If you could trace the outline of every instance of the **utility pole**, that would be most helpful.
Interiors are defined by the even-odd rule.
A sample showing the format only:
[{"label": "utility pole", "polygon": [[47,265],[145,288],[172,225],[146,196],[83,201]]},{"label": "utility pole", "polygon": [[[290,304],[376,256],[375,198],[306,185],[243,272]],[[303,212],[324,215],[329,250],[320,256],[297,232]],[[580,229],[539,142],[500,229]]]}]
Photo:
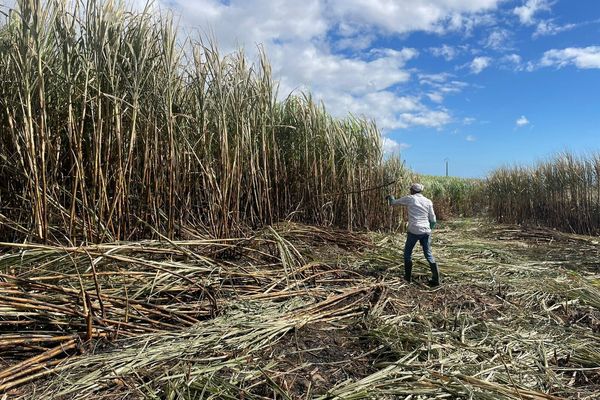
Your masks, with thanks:
[{"label": "utility pole", "polygon": [[445,163],[445,176],[448,177],[449,175],[449,171],[448,173],[449,169],[448,170],[449,159],[447,158],[444,159]]}]

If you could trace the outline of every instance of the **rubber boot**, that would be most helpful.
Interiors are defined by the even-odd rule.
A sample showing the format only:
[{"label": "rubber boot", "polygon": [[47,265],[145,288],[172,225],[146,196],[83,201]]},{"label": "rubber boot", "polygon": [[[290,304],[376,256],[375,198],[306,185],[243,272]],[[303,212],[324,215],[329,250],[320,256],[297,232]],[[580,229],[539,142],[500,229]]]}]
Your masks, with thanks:
[{"label": "rubber boot", "polygon": [[404,277],[407,282],[411,282],[412,278],[411,279],[412,271],[413,262],[411,261],[406,262],[405,260],[405,266],[404,264],[405,271],[405,275]]},{"label": "rubber boot", "polygon": [[437,264],[438,263],[431,263],[430,266],[431,271],[432,275],[432,279],[427,282],[431,286],[439,286],[440,282],[439,281],[439,270]]}]

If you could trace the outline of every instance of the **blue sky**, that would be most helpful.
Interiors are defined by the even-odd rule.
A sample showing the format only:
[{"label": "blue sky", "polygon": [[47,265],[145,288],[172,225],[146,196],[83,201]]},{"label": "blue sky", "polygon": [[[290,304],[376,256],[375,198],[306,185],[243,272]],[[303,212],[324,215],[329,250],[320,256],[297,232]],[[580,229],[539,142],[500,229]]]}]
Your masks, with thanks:
[{"label": "blue sky", "polygon": [[[394,141],[411,145],[400,153],[415,170],[430,174],[442,174],[444,170],[444,159],[449,158],[450,173],[454,175],[480,177],[500,165],[530,164],[564,150],[583,153],[600,150],[600,100],[597,95],[600,91],[600,47],[596,47],[600,36],[600,2],[588,0],[537,2],[548,7],[534,13],[531,21],[522,21],[514,9],[528,2],[502,2],[493,14],[493,25],[473,29],[472,34],[450,33],[442,35],[417,32],[404,39],[404,43],[418,49],[447,46],[449,50],[467,46],[472,51],[440,59],[433,54],[420,50],[420,57],[414,63],[414,68],[431,73],[452,73],[456,79],[468,84],[460,92],[444,98],[443,105],[453,119],[442,127],[413,126],[403,130],[393,130],[387,134]],[[489,65],[480,72],[465,67],[477,57],[489,57]],[[414,81],[410,90],[419,91],[418,85]],[[545,32],[549,26],[557,30],[562,32]],[[498,43],[490,43],[490,37],[499,39]]]},{"label": "blue sky", "polygon": [[[256,60],[257,45],[263,46],[272,64],[274,77],[279,81],[279,96],[283,98],[293,91],[308,90],[325,104],[330,113],[342,117],[351,113],[376,120],[385,137],[384,146],[389,155],[399,153],[411,168],[424,174],[444,174],[444,159],[449,159],[450,175],[481,178],[493,169],[504,165],[530,164],[564,150],[582,153],[600,150],[600,0],[190,0],[153,0],[156,11],[173,10],[184,33],[194,36],[209,34],[216,38],[223,54],[243,47],[250,60]],[[146,0],[126,0],[140,9]]]}]

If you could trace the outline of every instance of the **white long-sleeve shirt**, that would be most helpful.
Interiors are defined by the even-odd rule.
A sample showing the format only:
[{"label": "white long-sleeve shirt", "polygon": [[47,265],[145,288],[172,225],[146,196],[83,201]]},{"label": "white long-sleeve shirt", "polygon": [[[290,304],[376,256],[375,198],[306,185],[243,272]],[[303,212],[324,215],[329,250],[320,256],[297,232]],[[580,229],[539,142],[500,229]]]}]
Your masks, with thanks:
[{"label": "white long-sleeve shirt", "polygon": [[390,205],[395,206],[400,205],[407,206],[409,223],[408,226],[408,231],[416,235],[431,234],[430,222],[436,222],[436,218],[433,207],[432,201],[427,198],[420,193],[417,193],[413,195],[404,196],[398,199],[394,199],[390,201]]}]

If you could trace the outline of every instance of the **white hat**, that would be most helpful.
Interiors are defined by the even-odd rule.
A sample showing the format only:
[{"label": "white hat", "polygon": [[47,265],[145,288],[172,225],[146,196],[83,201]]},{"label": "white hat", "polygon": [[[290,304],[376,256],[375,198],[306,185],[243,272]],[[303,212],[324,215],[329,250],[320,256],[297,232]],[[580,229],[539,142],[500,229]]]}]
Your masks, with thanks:
[{"label": "white hat", "polygon": [[424,190],[424,186],[422,184],[418,183],[413,183],[410,188],[413,191],[417,193],[419,193],[423,191]]}]

